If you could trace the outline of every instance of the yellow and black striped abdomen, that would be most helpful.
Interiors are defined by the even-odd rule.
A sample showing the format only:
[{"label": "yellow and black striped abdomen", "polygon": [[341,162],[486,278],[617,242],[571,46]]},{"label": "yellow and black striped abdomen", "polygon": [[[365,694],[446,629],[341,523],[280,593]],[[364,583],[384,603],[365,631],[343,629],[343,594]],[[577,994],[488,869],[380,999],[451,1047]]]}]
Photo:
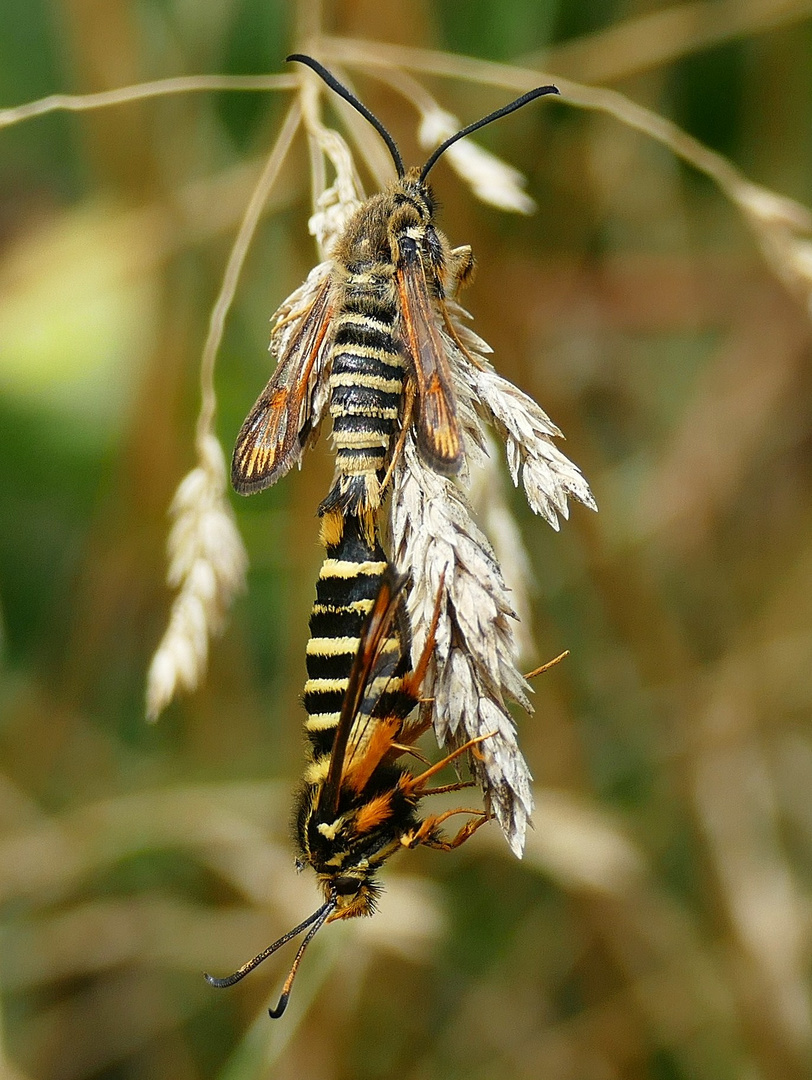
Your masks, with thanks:
[{"label": "yellow and black striped abdomen", "polygon": [[[360,646],[361,632],[381,585],[381,580],[387,568],[387,560],[376,538],[371,543],[357,517],[344,519],[340,540],[327,546],[327,556],[321,567],[317,584],[317,593],[310,620],[310,637],[306,652],[307,680],[304,693],[304,703],[308,716],[305,727],[312,749],[315,762],[331,751],[351,670]],[[373,711],[397,709],[401,677],[409,665],[408,634],[395,624],[381,652],[381,670],[374,673],[369,687],[371,699],[382,695]],[[363,710],[358,719],[364,721]]]},{"label": "yellow and black striped abdomen", "polygon": [[403,386],[404,354],[397,335],[397,305],[383,275],[359,272],[348,276],[344,304],[336,315],[332,351],[330,385],[331,391],[330,410],[333,421],[333,439],[336,449],[336,477],[330,492],[320,507],[320,514],[335,509],[353,516],[363,509],[375,510],[380,500],[380,480],[385,469],[391,438],[398,421]]}]

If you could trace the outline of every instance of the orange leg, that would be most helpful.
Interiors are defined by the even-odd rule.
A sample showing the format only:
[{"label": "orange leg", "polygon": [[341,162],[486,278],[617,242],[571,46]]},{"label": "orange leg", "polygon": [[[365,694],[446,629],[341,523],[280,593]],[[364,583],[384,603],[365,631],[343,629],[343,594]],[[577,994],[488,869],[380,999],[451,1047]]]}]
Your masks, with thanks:
[{"label": "orange leg", "polygon": [[[410,755],[426,765],[431,765],[430,761],[423,753],[412,746],[408,745],[408,737],[402,743],[396,742],[391,742],[390,756],[395,757],[405,753]],[[421,730],[418,734],[422,734]]]},{"label": "orange leg", "polygon": [[[460,846],[468,839],[484,824],[491,818],[488,811],[478,809],[462,808],[457,808],[438,815],[433,815],[425,819],[417,830],[404,845],[411,848],[420,845],[426,846],[437,850],[450,851]],[[438,827],[446,820],[452,816],[461,813],[473,815],[458,832],[452,839],[446,839],[436,835]]]},{"label": "orange leg", "polygon": [[409,753],[428,767],[432,766],[430,760],[421,752],[413,747],[413,743],[426,731],[432,726],[432,715],[430,710],[421,708],[417,719],[404,725],[399,734],[397,742],[393,742],[390,750],[387,756],[387,760],[395,760],[401,753]]},{"label": "orange leg", "polygon": [[461,340],[457,331],[452,322],[445,304],[441,299],[440,306],[446,331],[452,339],[457,347],[477,369],[484,370],[482,360],[474,356]]},{"label": "orange leg", "polygon": [[[444,599],[445,569],[441,575],[431,623],[427,635],[422,651],[417,664],[412,672],[408,677],[408,687],[416,696],[419,692],[434,648],[436,632]],[[426,724],[426,729],[430,723],[430,719]]]},{"label": "orange leg", "polygon": [[475,737],[453,751],[440,761],[436,763],[423,773],[416,777],[410,778],[405,782],[411,790],[415,792],[424,787],[427,780],[461,755],[469,751],[473,751],[478,745],[496,734],[496,731]]},{"label": "orange leg", "polygon": [[468,780],[466,781],[461,781],[437,787],[422,790],[421,797],[442,794],[459,791],[476,785],[475,780]]},{"label": "orange leg", "polygon": [[312,305],[293,310],[276,322],[271,330],[274,332],[286,325],[297,320],[307,313]]},{"label": "orange leg", "polygon": [[432,619],[422,651],[417,663],[412,672],[404,677],[403,688],[407,693],[411,693],[419,700],[421,707],[417,720],[405,725],[400,734],[400,744],[410,744],[431,727],[433,721],[432,712],[427,706],[435,699],[419,699],[418,695],[434,648],[436,631],[444,598],[444,584],[445,572],[442,572]]}]

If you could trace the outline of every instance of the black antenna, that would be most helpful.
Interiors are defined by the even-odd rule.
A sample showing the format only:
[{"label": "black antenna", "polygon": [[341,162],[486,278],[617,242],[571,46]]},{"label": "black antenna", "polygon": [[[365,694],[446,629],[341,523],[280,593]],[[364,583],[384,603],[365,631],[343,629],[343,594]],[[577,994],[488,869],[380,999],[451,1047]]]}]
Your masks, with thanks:
[{"label": "black antenna", "polygon": [[[284,935],[262,952],[244,964],[230,976],[223,978],[216,978],[205,972],[204,977],[209,984],[217,988],[225,988],[234,985],[282,946],[315,922],[316,928],[320,927],[335,907],[335,900],[333,896],[315,912],[296,927]],[[310,931],[305,940],[305,944],[309,941],[315,931]]]},{"label": "black antenna", "polygon": [[282,990],[277,1006],[268,1010],[269,1016],[273,1019],[281,1018],[287,1007],[293,981],[304,953],[310,942],[335,909],[336,905],[335,894],[321,909],[316,920],[303,941],[296,955],[289,973]]},{"label": "black antenna", "polygon": [[496,120],[522,107],[536,98],[550,94],[559,94],[558,88],[553,85],[546,85],[531,90],[504,107],[467,126],[443,142],[431,155],[421,171],[420,181],[424,182],[429,172],[441,155],[452,145],[460,139]]},{"label": "black antenna", "polygon": [[285,58],[287,62],[301,62],[316,72],[328,86],[351,105],[373,125],[385,142],[394,161],[399,179],[405,175],[405,168],[398,148],[393,138],[377,117],[344,86],[322,65],[313,58],[303,54],[292,54]]}]

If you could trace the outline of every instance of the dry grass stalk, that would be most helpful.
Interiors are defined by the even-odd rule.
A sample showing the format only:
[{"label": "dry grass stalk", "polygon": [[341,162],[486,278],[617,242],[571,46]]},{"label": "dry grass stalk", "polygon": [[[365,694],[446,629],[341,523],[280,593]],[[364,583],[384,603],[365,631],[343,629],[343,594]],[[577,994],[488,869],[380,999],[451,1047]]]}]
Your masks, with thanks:
[{"label": "dry grass stalk", "polygon": [[798,202],[743,180],[732,190],[732,196],[755,233],[762,251],[776,273],[799,298],[812,320],[812,212]]},{"label": "dry grass stalk", "polygon": [[[309,232],[315,237],[322,259],[327,258],[335,242],[364,198],[364,194],[351,152],[346,142],[336,130],[326,127],[321,121],[318,108],[322,83],[308,70],[299,73],[301,107],[311,155],[311,174],[313,213],[308,223]],[[325,164],[330,164],[334,174],[334,181],[327,187]]]},{"label": "dry grass stalk", "polygon": [[669,63],[721,43],[757,34],[803,20],[812,12],[810,0],[758,0],[748,3],[736,0],[691,0],[639,15],[634,14],[626,20],[522,58],[524,63],[533,65],[537,62],[557,71],[568,72],[580,79],[592,83],[615,82]]},{"label": "dry grass stalk", "polygon": [[169,626],[151,662],[147,678],[147,717],[154,722],[180,687],[190,692],[199,685],[207,666],[209,638],[219,633],[234,594],[242,588],[248,560],[226,497],[227,475],[223,452],[215,434],[216,399],[214,371],[217,354],[244,261],[268,196],[275,183],[301,119],[298,103],[292,104],[244,214],[227,263],[220,292],[214,306],[201,361],[201,406],[197,424],[198,465],[180,484],[170,512],[175,519],[168,541],[169,565],[168,585],[179,590],[171,610]]},{"label": "dry grass stalk", "polygon": [[296,84],[295,76],[283,74],[260,76],[227,76],[211,75],[183,76],[152,81],[106,91],[84,94],[55,94],[30,102],[0,110],[0,129],[38,116],[61,111],[76,112],[89,111],[155,97],[174,95],[180,93],[223,91],[266,91],[293,88]]}]

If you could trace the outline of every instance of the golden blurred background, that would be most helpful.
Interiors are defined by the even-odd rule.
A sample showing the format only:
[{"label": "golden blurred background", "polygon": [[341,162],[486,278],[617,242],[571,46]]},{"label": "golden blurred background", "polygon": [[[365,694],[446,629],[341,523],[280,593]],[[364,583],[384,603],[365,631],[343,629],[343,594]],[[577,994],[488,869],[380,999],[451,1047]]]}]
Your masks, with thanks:
[{"label": "golden blurred background", "polygon": [[[328,928],[311,947],[285,1018],[266,1017],[291,958],[284,952],[230,992],[209,989],[201,971],[229,972],[314,909],[314,881],[295,874],[287,817],[303,756],[301,703],[307,620],[320,558],[315,511],[332,474],[328,439],[271,492],[233,503],[251,560],[248,584],[211,656],[207,682],[149,727],[144,720],[144,674],[166,623],[171,597],[164,583],[168,504],[193,461],[199,359],[232,241],[283,114],[285,93],[190,93],[0,124],[0,966],[3,995],[0,1075],[11,1080],[252,1080],[256,1078],[397,1080],[803,1080],[811,1066],[810,936],[812,888],[812,455],[812,246],[801,211],[771,201],[771,192],[812,207],[812,3],[799,0],[617,0],[400,0],[399,4],[261,0],[4,0],[0,23],[0,110],[62,91],[90,93],[176,75],[282,72],[286,53],[316,31],[407,48],[422,84],[465,123],[516,96],[484,79],[448,77],[450,54],[527,68],[615,92],[620,114],[637,104],[675,123],[759,188],[755,215],[666,146],[603,111],[556,101],[524,110],[477,137],[525,175],[539,211],[526,218],[482,205],[443,163],[432,173],[449,239],[474,246],[480,273],[465,299],[500,371],[537,399],[567,436],[566,451],[588,477],[601,512],[576,507],[558,534],[530,515],[518,493],[508,491],[533,567],[534,666],[568,647],[571,657],[535,682],[535,715],[518,717],[521,743],[536,780],[537,816],[524,861],[516,861],[493,825],[453,855],[414,851],[387,868],[381,910],[373,920]],[[307,152],[300,138],[275,186],[238,284],[217,365],[218,431],[227,450],[269,371],[268,317],[313,266]],[[396,136],[407,162],[420,161],[415,114],[380,80],[356,66],[353,86]]]}]

